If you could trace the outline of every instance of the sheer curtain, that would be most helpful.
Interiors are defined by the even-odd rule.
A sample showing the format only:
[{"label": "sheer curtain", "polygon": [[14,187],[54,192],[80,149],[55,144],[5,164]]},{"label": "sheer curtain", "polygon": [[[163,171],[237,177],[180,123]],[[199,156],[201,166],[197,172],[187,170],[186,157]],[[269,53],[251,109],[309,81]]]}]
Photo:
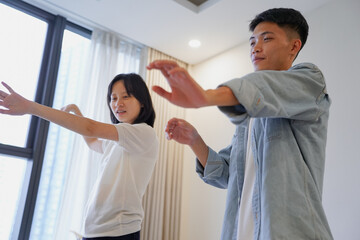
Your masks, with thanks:
[{"label": "sheer curtain", "polygon": [[[141,236],[141,240],[179,240],[180,221],[181,199],[183,159],[183,145],[177,143],[173,141],[166,140],[164,132],[165,127],[168,120],[173,117],[185,118],[185,110],[169,103],[168,101],[151,91],[152,98],[156,114],[156,118],[154,127],[159,138],[160,144],[159,158],[156,165],[153,175],[143,199],[143,204],[145,212],[145,216],[142,227]],[[169,90],[166,80],[162,75],[160,71],[153,70],[147,72],[146,79],[149,88],[154,85],[159,85]],[[187,64],[151,48],[148,51],[148,63],[159,59],[174,60],[182,67],[187,68]]]},{"label": "sheer curtain", "polygon": [[[131,43],[114,34],[108,33],[98,30],[94,30],[91,37],[90,52],[82,84],[78,89],[79,100],[78,104],[84,116],[103,122],[110,122],[110,113],[106,103],[106,97],[108,84],[116,74],[132,72],[139,73],[143,73],[143,67],[146,61],[145,48],[136,44]],[[68,161],[65,173],[63,177],[64,180],[57,189],[51,191],[61,191],[62,193],[58,203],[51,206],[57,207],[57,217],[53,227],[54,234],[52,239],[62,240],[67,239],[75,239],[75,234],[72,232],[80,232],[83,212],[91,188],[97,175],[97,167],[101,155],[89,150],[84,141],[80,135],[74,134],[74,140],[68,142],[67,146],[55,146],[55,154],[66,152]],[[46,216],[41,224],[46,227]],[[58,133],[69,131],[61,128]],[[45,208],[48,203],[43,203]]]},{"label": "sheer curtain", "polygon": [[[60,211],[61,198],[65,191],[64,184],[67,180],[67,173],[70,161],[71,151],[71,147],[73,144],[75,134],[55,124],[50,123],[47,142],[39,188],[38,190],[35,210],[31,229],[30,240],[45,240],[54,238],[54,233]],[[59,69],[53,107],[58,109],[70,102],[78,104],[80,99],[79,89],[83,87],[85,78],[83,77],[86,67],[86,59],[88,59],[90,40],[71,31],[65,30],[63,39]]]}]

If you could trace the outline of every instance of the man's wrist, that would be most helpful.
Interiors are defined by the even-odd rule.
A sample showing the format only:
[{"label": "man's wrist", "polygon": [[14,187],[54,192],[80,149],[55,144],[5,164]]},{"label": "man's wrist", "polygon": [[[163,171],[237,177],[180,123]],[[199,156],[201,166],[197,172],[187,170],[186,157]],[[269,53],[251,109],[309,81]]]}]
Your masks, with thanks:
[{"label": "man's wrist", "polygon": [[225,86],[222,86],[215,89],[205,90],[208,104],[208,106],[229,106],[238,105],[239,103],[237,99],[230,88]]}]

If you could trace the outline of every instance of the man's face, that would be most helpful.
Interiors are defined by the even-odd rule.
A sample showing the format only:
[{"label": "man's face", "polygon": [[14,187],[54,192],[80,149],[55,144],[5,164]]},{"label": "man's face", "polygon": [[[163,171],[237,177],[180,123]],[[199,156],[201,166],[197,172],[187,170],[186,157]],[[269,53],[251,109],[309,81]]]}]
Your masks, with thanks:
[{"label": "man's face", "polygon": [[269,22],[262,22],[256,26],[250,39],[251,53],[251,58],[255,71],[266,70],[288,70],[291,66],[294,58],[293,43],[289,38],[284,29],[280,28],[277,24]]}]

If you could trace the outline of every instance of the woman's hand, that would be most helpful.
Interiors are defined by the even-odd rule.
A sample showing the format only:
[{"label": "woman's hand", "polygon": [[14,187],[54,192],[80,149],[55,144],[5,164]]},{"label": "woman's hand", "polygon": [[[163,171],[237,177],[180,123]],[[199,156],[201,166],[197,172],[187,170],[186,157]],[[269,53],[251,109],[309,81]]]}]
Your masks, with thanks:
[{"label": "woman's hand", "polygon": [[79,116],[83,116],[79,108],[76,104],[71,104],[67,105],[61,108],[61,110],[69,113],[72,113]]},{"label": "woman's hand", "polygon": [[3,92],[5,91],[0,90],[0,106],[4,107],[5,108],[0,108],[0,113],[2,114],[15,115],[22,115],[30,113],[30,109],[33,102],[26,99],[14,91],[10,86],[3,82],[0,83],[9,91],[9,93]]},{"label": "woman's hand", "polygon": [[[79,109],[75,104],[71,104],[63,108],[64,111],[58,110],[26,99],[17,93],[9,86],[5,82],[1,84],[10,92],[8,93],[0,90],[0,106],[5,107],[0,109],[0,114],[17,115],[30,114],[41,118],[48,121],[52,122],[77,133],[83,135],[83,136],[92,140],[96,138],[100,138],[118,141],[119,137],[115,127],[111,124],[103,123],[83,117]],[[69,112],[72,112],[76,114],[70,114]]]}]

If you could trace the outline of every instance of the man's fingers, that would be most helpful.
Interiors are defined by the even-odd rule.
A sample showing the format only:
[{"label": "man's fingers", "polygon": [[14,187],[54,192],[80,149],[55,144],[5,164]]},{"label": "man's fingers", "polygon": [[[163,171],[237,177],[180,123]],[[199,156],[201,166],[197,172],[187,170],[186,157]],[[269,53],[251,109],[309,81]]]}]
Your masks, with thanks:
[{"label": "man's fingers", "polygon": [[154,86],[153,85],[152,90],[155,92],[162,97],[163,97],[169,101],[170,101],[171,95],[171,93],[158,86]]},{"label": "man's fingers", "polygon": [[172,118],[171,120],[169,120],[166,126],[165,131],[165,135],[167,140],[171,140],[173,137],[174,123]]},{"label": "man's fingers", "polygon": [[175,118],[171,118],[173,119],[169,120],[166,126],[166,127],[165,131],[169,133],[174,130],[177,125],[178,119]]},{"label": "man's fingers", "polygon": [[168,74],[172,75],[179,74],[183,74],[187,75],[187,70],[181,67],[175,67],[171,69],[169,69]]},{"label": "man's fingers", "polygon": [[154,69],[161,69],[166,68],[168,70],[170,68],[176,67],[179,65],[175,62],[170,60],[156,60],[152,62],[147,66],[148,71],[149,70]]}]

